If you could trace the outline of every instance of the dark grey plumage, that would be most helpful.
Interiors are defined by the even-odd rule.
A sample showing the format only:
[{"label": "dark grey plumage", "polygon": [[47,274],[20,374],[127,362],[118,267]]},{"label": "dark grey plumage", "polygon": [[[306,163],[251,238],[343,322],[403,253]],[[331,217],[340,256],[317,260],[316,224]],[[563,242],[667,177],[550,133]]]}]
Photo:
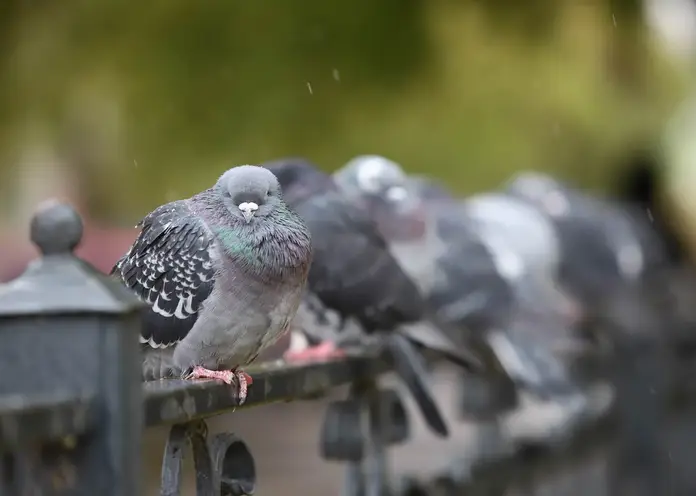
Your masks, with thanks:
[{"label": "dark grey plumage", "polygon": [[506,186],[505,193],[528,203],[543,212],[553,223],[559,235],[562,255],[559,277],[563,285],[569,288],[579,298],[588,305],[598,303],[607,295],[627,284],[636,284],[653,271],[665,268],[669,259],[666,247],[656,230],[652,227],[648,213],[634,206],[615,203],[588,195],[549,176],[537,173],[525,173],[517,176]]},{"label": "dark grey plumage", "polygon": [[[549,222],[532,208],[521,202],[498,195],[481,196],[461,203],[448,196],[446,190],[429,184],[421,177],[413,183],[394,162],[355,159],[337,173],[343,188],[366,202],[398,262],[419,286],[441,317],[454,328],[474,330],[474,340],[483,340],[508,375],[517,383],[542,397],[577,390],[566,368],[548,347],[549,338],[567,328],[554,314],[569,303],[554,286],[555,270],[559,255],[555,234]],[[534,297],[550,298],[554,305],[542,309]],[[397,195],[388,193],[396,188],[402,192]]]},{"label": "dark grey plumage", "polygon": [[[141,340],[144,350],[143,374],[145,379],[177,376],[191,372],[232,370],[239,374],[238,368],[252,362],[259,353],[285,332],[297,309],[304,289],[311,259],[310,233],[302,220],[283,203],[278,180],[268,171],[258,166],[239,166],[231,169],[221,176],[215,186],[188,199],[176,201],[157,208],[138,224],[142,229],[130,250],[116,263],[111,273],[150,306],[145,313]],[[205,376],[231,380],[231,375],[222,372]]]},{"label": "dark grey plumage", "polygon": [[[566,364],[555,348],[571,345],[576,341],[575,333],[579,315],[578,305],[557,284],[560,250],[557,235],[546,218],[522,203],[498,194],[484,194],[465,200],[462,222],[471,224],[495,260],[498,272],[505,279],[513,294],[511,311],[502,328],[489,330],[488,341],[506,371],[515,382],[542,398],[556,395],[577,394],[578,387],[570,375]],[[443,211],[442,215],[452,215]]]},{"label": "dark grey plumage", "polygon": [[479,361],[464,350],[458,350],[455,344],[433,327],[425,324],[430,310],[416,287],[393,258],[367,211],[358,204],[351,203],[339,190],[331,178],[303,159],[285,159],[266,165],[279,179],[286,193],[286,199],[304,219],[312,232],[314,241],[314,260],[309,276],[310,299],[316,308],[306,313],[315,316],[314,322],[321,321],[321,305],[326,309],[324,322],[329,323],[329,314],[333,315],[339,327],[357,323],[362,331],[385,337],[384,341],[392,353],[399,373],[409,387],[433,430],[442,435],[447,434],[447,428],[431,396],[425,379],[426,371],[421,358],[415,351],[413,344],[432,349],[466,368],[475,368]]}]

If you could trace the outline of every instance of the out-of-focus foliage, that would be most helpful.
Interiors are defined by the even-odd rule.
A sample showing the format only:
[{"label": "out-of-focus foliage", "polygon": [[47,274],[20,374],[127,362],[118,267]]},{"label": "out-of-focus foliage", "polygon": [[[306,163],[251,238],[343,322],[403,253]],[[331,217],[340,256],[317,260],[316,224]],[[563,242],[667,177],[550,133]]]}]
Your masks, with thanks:
[{"label": "out-of-focus foliage", "polygon": [[696,197],[694,189],[696,186],[696,97],[692,94],[679,108],[666,127],[661,146],[662,158],[668,166],[664,178],[664,189],[670,213],[670,221],[686,246],[692,259],[696,258]]},{"label": "out-of-focus foliage", "polygon": [[47,147],[77,170],[88,204],[101,214],[131,220],[153,205],[208,187],[220,171],[233,164],[255,162],[287,154],[308,156],[331,170],[356,153],[381,153],[402,162],[407,168],[441,175],[463,192],[491,186],[519,168],[555,169],[586,184],[600,182],[624,148],[654,139],[679,94],[679,76],[661,57],[640,23],[640,2],[624,0],[591,1],[531,0],[522,4],[508,0],[355,0],[347,2],[255,0],[251,2],[168,0],[140,2],[129,0],[23,2],[5,0],[0,19],[0,163],[5,197],[10,199],[17,164],[28,147]]}]

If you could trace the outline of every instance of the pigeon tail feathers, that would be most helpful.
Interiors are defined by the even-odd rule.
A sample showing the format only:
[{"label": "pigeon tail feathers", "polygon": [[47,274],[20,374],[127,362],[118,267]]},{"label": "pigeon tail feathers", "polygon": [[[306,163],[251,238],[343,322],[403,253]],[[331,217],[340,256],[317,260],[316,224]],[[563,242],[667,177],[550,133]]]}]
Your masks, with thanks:
[{"label": "pigeon tail feathers", "polygon": [[522,341],[521,337],[512,332],[496,331],[489,331],[486,335],[486,339],[502,367],[513,381],[541,399],[548,399],[553,396],[566,395],[571,395],[579,392],[579,387],[572,380],[566,367],[545,343]]},{"label": "pigeon tail feathers", "polygon": [[[446,359],[470,372],[483,370],[484,366],[481,360],[471,352],[466,349],[463,345],[459,345],[446,334],[442,331],[442,327],[432,324],[431,321],[421,321],[416,323],[404,324],[398,327],[396,332],[406,336],[409,340],[418,345],[433,351],[440,355]],[[460,335],[463,331],[457,330]],[[451,330],[454,336],[455,330]]]},{"label": "pigeon tail feathers", "polygon": [[392,358],[395,370],[411,393],[426,422],[433,432],[442,437],[446,437],[450,434],[447,425],[431,393],[427,378],[429,375],[423,358],[408,338],[397,333],[387,333],[386,338],[386,346]]}]

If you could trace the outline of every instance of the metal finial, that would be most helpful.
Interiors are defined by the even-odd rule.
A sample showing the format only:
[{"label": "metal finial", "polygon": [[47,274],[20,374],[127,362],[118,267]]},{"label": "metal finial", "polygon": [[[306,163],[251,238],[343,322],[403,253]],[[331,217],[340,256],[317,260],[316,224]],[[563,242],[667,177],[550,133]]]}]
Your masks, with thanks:
[{"label": "metal finial", "polygon": [[30,229],[32,242],[39,248],[43,255],[64,254],[71,253],[81,240],[83,232],[83,226],[81,218],[71,205],[53,199],[40,203],[31,221]]}]

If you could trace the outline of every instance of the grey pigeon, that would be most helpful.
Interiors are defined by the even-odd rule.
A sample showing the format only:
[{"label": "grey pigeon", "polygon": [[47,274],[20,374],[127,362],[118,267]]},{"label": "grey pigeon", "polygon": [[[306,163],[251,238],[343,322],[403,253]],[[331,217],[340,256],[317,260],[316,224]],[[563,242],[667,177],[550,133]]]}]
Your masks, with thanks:
[{"label": "grey pigeon", "polygon": [[144,350],[143,375],[144,380],[179,376],[220,379],[229,384],[237,382],[239,404],[244,403],[251,378],[240,369],[254,360],[261,351],[273,343],[286,331],[296,312],[304,290],[311,261],[311,237],[306,225],[283,201],[280,186],[275,176],[263,167],[244,165],[227,170],[213,187],[184,200],[175,201],[158,207],[137,225],[143,229],[130,249],[114,266],[112,273],[149,306],[145,313],[141,342]]},{"label": "grey pigeon", "polygon": [[[551,225],[544,216],[522,202],[502,197],[478,197],[462,204],[447,196],[444,188],[426,184],[422,177],[412,182],[396,162],[365,156],[354,159],[335,174],[344,191],[359,197],[366,202],[396,259],[427,296],[442,318],[459,327],[472,329],[485,342],[508,375],[516,382],[542,397],[575,388],[564,367],[548,348],[549,328],[559,323],[556,315],[575,309],[554,284],[555,268],[558,262],[558,243]],[[547,332],[536,332],[544,319]],[[539,304],[539,298],[551,302],[546,308]]]},{"label": "grey pigeon", "polygon": [[[428,324],[429,312],[426,302],[416,287],[389,252],[387,246],[367,212],[358,204],[351,203],[339,190],[330,175],[325,174],[304,159],[285,159],[264,164],[277,175],[286,193],[287,201],[305,220],[314,237],[314,259],[309,276],[309,294],[305,300],[304,308],[297,313],[306,317],[298,325],[315,344],[330,339],[340,339],[340,334],[357,327],[363,332],[382,338],[395,363],[396,370],[413,395],[427,422],[433,431],[443,436],[447,435],[447,427],[431,395],[427,381],[427,371],[419,348],[431,349],[468,370],[479,368],[478,360],[465,350],[461,349],[436,327]],[[318,335],[316,326],[324,330]]]},{"label": "grey pigeon", "polygon": [[570,376],[561,352],[579,345],[576,326],[580,319],[579,305],[559,287],[557,280],[560,261],[560,243],[552,224],[536,210],[518,200],[498,194],[489,193],[471,197],[464,201],[464,221],[472,225],[493,257],[499,273],[508,283],[514,295],[514,306],[503,331],[497,330],[490,334],[488,340],[504,368],[513,380],[543,398],[552,395],[578,393],[578,387]]},{"label": "grey pigeon", "polygon": [[[408,179],[400,165],[384,157],[373,155],[362,155],[354,158],[333,174],[334,180],[343,193],[354,203],[363,204],[374,220],[381,234],[388,242],[388,247],[403,269],[423,294],[429,294],[434,286],[437,275],[435,259],[448,248],[434,237],[426,235],[428,227],[426,210],[420,208],[420,202],[412,195],[408,195]],[[399,216],[402,222],[392,223],[392,209],[410,213]],[[413,238],[422,241],[417,245],[410,243]],[[428,252],[428,257],[421,256]],[[410,263],[403,263],[406,259]]]},{"label": "grey pigeon", "polygon": [[637,284],[652,272],[666,267],[668,260],[667,250],[656,229],[652,226],[647,212],[634,206],[621,204],[593,197],[545,174],[526,172],[518,175],[506,185],[504,192],[513,197],[523,200],[548,216],[558,233],[561,246],[560,280],[562,284],[570,290],[587,305],[597,304],[618,288],[626,285]]}]

